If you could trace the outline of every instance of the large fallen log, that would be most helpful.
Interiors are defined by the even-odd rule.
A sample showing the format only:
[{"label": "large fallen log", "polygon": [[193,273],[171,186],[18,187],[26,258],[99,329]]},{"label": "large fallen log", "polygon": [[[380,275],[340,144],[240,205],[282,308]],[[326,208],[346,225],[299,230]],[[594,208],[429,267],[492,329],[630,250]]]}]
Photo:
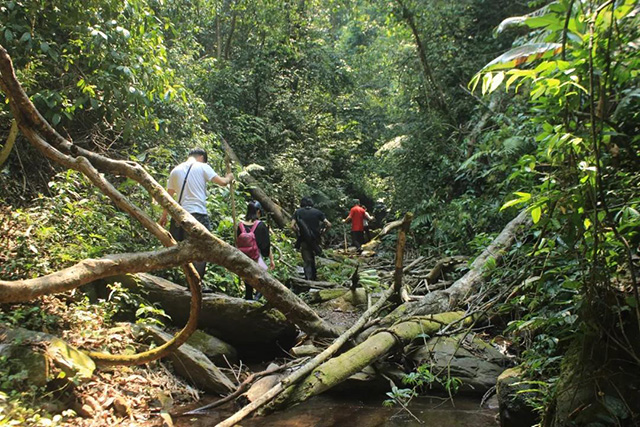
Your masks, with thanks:
[{"label": "large fallen log", "polygon": [[300,383],[290,387],[272,404],[272,408],[289,406],[298,403],[323,392],[335,386],[386,355],[394,348],[403,347],[409,343],[416,337],[422,334],[433,335],[445,326],[463,319],[462,324],[471,324],[472,318],[466,317],[464,312],[447,312],[424,317],[417,317],[397,324],[387,329],[382,329],[371,335],[367,340],[348,351],[326,362],[315,369]]},{"label": "large fallen log", "polygon": [[365,312],[355,324],[339,337],[326,349],[315,357],[308,363],[285,378],[259,398],[217,425],[217,427],[229,427],[236,424],[253,412],[274,399],[291,385],[306,377],[312,370],[332,356],[336,352],[363,327],[370,318],[385,304],[388,299],[394,292],[394,288],[389,288],[373,307]]},{"label": "large fallen log", "polygon": [[[198,328],[209,332],[215,336],[235,346],[256,345],[279,342],[283,343],[294,341],[297,332],[294,325],[286,320],[285,316],[275,309],[254,301],[249,301],[220,294],[203,294],[202,309],[198,321]],[[188,318],[190,299],[190,294],[187,289],[165,279],[148,274],[114,276],[102,282],[110,283],[119,282],[126,288],[141,290],[149,301],[158,302],[176,325],[182,324]]]},{"label": "large fallen log", "polygon": [[401,305],[383,319],[382,325],[389,325],[407,317],[446,312],[456,308],[462,301],[474,292],[485,279],[489,261],[493,260],[490,264],[495,265],[499,264],[507,250],[515,242],[519,231],[530,226],[531,222],[531,216],[527,209],[523,211],[508,223],[502,231],[482,253],[475,259],[467,273],[450,287],[446,289],[429,293],[418,302],[408,302]]}]

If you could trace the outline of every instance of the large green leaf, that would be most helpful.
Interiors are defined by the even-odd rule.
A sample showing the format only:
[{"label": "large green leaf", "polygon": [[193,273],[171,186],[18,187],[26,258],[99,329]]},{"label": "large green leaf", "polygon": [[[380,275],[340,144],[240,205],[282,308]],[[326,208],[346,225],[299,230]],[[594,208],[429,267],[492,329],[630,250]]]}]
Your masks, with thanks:
[{"label": "large green leaf", "polygon": [[528,25],[531,28],[535,28],[539,26],[540,22],[545,22],[549,23],[558,19],[554,15],[549,13],[552,5],[559,4],[555,1],[535,11],[525,15],[506,18],[499,25],[494,32],[494,36],[496,36],[508,28],[514,26]]},{"label": "large green leaf", "polygon": [[562,48],[562,44],[558,43],[535,43],[517,47],[506,52],[489,63],[482,69],[483,72],[500,69],[507,69],[514,68],[524,63],[530,62],[540,58],[546,55],[551,56],[561,52]]}]

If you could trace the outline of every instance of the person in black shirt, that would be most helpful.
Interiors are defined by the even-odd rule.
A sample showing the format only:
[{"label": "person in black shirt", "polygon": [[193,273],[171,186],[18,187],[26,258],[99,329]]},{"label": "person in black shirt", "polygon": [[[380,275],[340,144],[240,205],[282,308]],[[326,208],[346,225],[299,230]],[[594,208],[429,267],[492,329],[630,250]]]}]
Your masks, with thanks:
[{"label": "person in black shirt", "polygon": [[[273,254],[271,250],[269,230],[268,226],[263,222],[259,220],[262,213],[262,205],[257,201],[253,201],[248,204],[245,219],[241,221],[246,231],[251,230],[255,226],[254,234],[256,243],[259,250],[258,258],[255,260],[262,269],[267,270],[273,270],[275,266]],[[249,300],[253,299],[253,294],[254,290],[250,285],[245,282],[245,299]],[[242,231],[238,226],[236,233],[240,235]],[[264,260],[269,259],[268,267]],[[261,296],[258,292],[256,299]]]},{"label": "person in black shirt", "polygon": [[320,246],[321,234],[332,225],[326,218],[323,212],[313,207],[313,200],[309,197],[302,197],[299,209],[295,211],[291,226],[296,232],[298,236],[296,243],[296,248],[300,249],[303,261],[305,279],[314,281],[317,279],[316,274],[315,256],[323,254]]}]

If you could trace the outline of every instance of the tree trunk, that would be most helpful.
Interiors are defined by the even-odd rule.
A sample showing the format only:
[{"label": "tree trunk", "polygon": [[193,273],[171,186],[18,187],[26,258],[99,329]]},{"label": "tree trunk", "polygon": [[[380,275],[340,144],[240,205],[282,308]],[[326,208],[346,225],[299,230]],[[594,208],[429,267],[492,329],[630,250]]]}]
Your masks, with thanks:
[{"label": "tree trunk", "polygon": [[[146,170],[134,162],[113,160],[75,145],[60,135],[37,111],[17,80],[10,57],[4,48],[0,45],[0,86],[10,100],[10,106],[21,130],[30,142],[47,157],[67,167],[81,171],[120,208],[136,219],[166,246],[176,245],[169,233],[161,227],[141,209],[134,205],[107,180],[100,172],[128,177],[142,185],[161,206],[168,210],[174,220],[188,232],[190,238],[177,247],[154,252],[108,256],[100,260],[86,260],[74,267],[41,278],[11,282],[0,281],[0,302],[17,301],[27,301],[40,295],[72,289],[96,279],[119,273],[147,272],[156,269],[175,266],[180,263],[196,261],[209,261],[222,266],[237,274],[259,291],[277,308],[308,333],[323,336],[338,336],[337,331],[325,322],[300,299],[241,252],[214,236],[178,204]],[[193,297],[192,315],[197,312],[201,303],[201,290],[198,276],[191,267],[187,273]],[[195,330],[196,316],[184,330],[186,337]],[[32,288],[37,284],[37,292]]]},{"label": "tree trunk", "polygon": [[[291,220],[291,216],[285,211],[265,193],[259,185],[257,180],[247,173],[243,173],[238,178],[247,186],[248,190],[254,199],[260,202],[264,209],[271,214],[277,225],[281,228],[286,228],[289,224]],[[242,167],[242,163],[230,145],[222,138],[222,143],[225,150],[228,154],[231,160]]]},{"label": "tree trunk", "polygon": [[474,261],[466,274],[447,289],[429,293],[419,301],[406,303],[396,309],[382,320],[384,325],[389,325],[407,316],[418,316],[444,312],[454,309],[463,300],[477,290],[478,286],[484,281],[488,261],[492,260],[498,265],[505,253],[515,241],[519,231],[523,228],[528,228],[531,223],[531,215],[527,210],[523,210],[513,219],[481,254]]},{"label": "tree trunk", "polygon": [[403,269],[404,251],[406,240],[406,235],[409,230],[413,217],[413,213],[406,213],[400,230],[398,234],[397,246],[395,258],[394,283],[395,296],[400,301],[406,302],[408,300],[408,296],[406,290],[403,291],[402,283]]},{"label": "tree trunk", "polygon": [[[402,347],[409,343],[417,336],[421,334],[434,334],[443,327],[463,318],[465,312],[449,312],[430,316],[426,318],[414,318],[397,324],[387,329],[382,330],[370,336],[367,340],[350,350],[328,361],[314,370],[298,385],[290,387],[280,399],[276,402],[274,406],[289,406],[303,401],[311,397],[319,394],[335,386],[388,354],[393,348]],[[471,318],[466,318],[465,323],[471,323]]]},{"label": "tree trunk", "polygon": [[421,63],[426,83],[431,85],[435,92],[437,105],[444,111],[451,120],[455,122],[453,115],[445,98],[442,88],[434,77],[430,66],[426,56],[426,52],[416,24],[414,15],[405,5],[402,0],[396,0],[402,9],[402,17],[404,18],[411,30],[415,40],[419,58]]},{"label": "tree trunk", "polygon": [[230,58],[233,36],[235,31],[237,16],[237,10],[235,6],[232,6],[232,15],[230,27],[229,32],[225,46],[224,51],[224,57],[227,62]]}]

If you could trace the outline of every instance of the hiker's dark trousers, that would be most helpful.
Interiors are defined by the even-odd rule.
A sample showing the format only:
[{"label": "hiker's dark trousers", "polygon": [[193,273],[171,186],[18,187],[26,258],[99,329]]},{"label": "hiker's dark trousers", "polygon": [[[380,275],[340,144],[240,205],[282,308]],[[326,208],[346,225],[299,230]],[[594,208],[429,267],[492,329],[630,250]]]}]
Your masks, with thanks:
[{"label": "hiker's dark trousers", "polygon": [[364,243],[364,231],[353,231],[351,232],[352,236],[352,242],[358,251],[360,251],[362,246]]},{"label": "hiker's dark trousers", "polygon": [[305,278],[307,280],[317,281],[316,272],[315,254],[311,246],[306,243],[307,242],[302,242],[300,248],[303,261],[303,266]]},{"label": "hiker's dark trousers", "polygon": [[[187,236],[185,231],[180,227],[175,225],[175,224],[172,218],[171,223],[170,231],[174,239],[178,242],[184,240]],[[211,226],[209,216],[206,214],[191,213],[193,217],[207,228],[207,230],[211,231]],[[192,262],[202,281],[206,270],[206,261],[200,262]]]}]

